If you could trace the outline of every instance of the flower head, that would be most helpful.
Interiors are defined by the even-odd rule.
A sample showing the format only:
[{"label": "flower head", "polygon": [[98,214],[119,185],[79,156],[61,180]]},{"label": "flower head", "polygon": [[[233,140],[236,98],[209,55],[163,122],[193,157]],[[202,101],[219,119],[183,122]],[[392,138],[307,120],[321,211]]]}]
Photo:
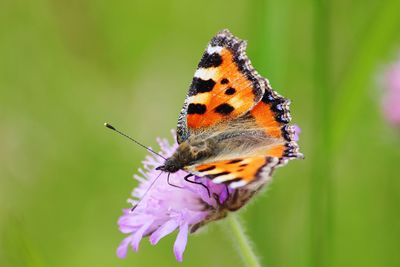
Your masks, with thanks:
[{"label": "flower head", "polygon": [[[224,184],[215,184],[209,179],[195,176],[194,181],[203,183],[210,192],[211,198],[206,188],[197,184],[188,183],[182,178],[188,174],[181,170],[175,173],[171,173],[169,180],[172,185],[168,184],[168,173],[162,173],[154,169],[165,162],[162,158],[148,155],[143,162],[144,168],[139,170],[140,174],[133,177],[140,183],[132,192],[133,198],[128,200],[135,208],[125,209],[118,222],[119,228],[121,232],[128,235],[121,243],[117,250],[117,255],[122,258],[126,256],[129,245],[138,252],[140,242],[143,237],[148,236],[151,244],[155,245],[164,237],[177,229],[179,230],[174,246],[174,253],[177,260],[182,262],[189,232],[193,232],[208,222],[224,218],[229,210],[236,210],[243,206],[262,185],[250,188],[230,189]],[[177,143],[170,145],[166,139],[158,139],[161,150],[160,154],[165,157],[170,157],[178,147]]]},{"label": "flower head", "polygon": [[393,125],[400,126],[400,57],[399,60],[388,67],[385,72],[384,77],[384,82],[385,90],[382,103],[383,111],[386,119]]}]

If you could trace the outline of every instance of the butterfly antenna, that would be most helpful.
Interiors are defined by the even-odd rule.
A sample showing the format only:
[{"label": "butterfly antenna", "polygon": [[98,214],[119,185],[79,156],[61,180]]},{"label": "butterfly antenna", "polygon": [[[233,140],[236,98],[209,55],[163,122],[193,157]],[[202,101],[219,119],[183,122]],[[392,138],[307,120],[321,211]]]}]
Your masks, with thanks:
[{"label": "butterfly antenna", "polygon": [[120,131],[114,127],[110,124],[108,123],[104,123],[104,127],[105,126],[110,129],[127,138],[134,142],[140,146],[144,148],[148,151],[166,160],[166,158],[153,150],[150,148],[142,144],[136,140],[124,133]]},{"label": "butterfly antenna", "polygon": [[150,190],[161,175],[163,172],[162,170],[160,173],[154,180],[147,189],[143,195],[140,199],[137,204],[136,204],[131,208],[131,212],[133,212],[139,205],[145,197]]}]

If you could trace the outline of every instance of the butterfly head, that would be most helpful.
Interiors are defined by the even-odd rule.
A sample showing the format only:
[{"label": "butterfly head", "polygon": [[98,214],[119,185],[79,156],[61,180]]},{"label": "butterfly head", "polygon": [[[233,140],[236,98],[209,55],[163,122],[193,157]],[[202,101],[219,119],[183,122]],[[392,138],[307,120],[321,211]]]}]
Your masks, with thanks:
[{"label": "butterfly head", "polygon": [[155,169],[158,170],[164,171],[170,173],[174,173],[183,168],[183,165],[177,161],[172,158],[173,157],[169,158],[165,161],[164,165],[159,166]]}]

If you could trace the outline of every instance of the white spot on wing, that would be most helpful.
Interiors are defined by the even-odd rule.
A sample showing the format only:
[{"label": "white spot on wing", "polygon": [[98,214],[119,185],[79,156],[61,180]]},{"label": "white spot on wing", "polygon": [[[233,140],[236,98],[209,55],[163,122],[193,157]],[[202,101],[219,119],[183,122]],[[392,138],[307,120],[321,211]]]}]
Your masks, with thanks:
[{"label": "white spot on wing", "polygon": [[244,103],[244,102],[241,98],[241,96],[236,96],[232,98],[227,102],[230,104],[230,105],[236,108],[241,107]]},{"label": "white spot on wing", "polygon": [[207,49],[207,51],[209,54],[218,53],[220,54],[223,48],[224,47],[218,46],[213,46],[209,45]]},{"label": "white spot on wing", "polygon": [[212,180],[214,183],[218,184],[232,179],[236,177],[232,174],[227,174],[225,175],[219,176]]},{"label": "white spot on wing", "polygon": [[230,188],[234,189],[240,187],[241,187],[247,184],[247,182],[243,180],[241,181],[234,182],[229,185]]},{"label": "white spot on wing", "polygon": [[200,68],[195,72],[194,76],[198,78],[200,78],[204,80],[208,80],[210,79],[217,80],[217,68]]},{"label": "white spot on wing", "polygon": [[208,93],[201,93],[194,96],[189,97],[189,103],[197,103],[204,104],[208,103],[208,101],[210,96],[211,95],[207,92]]}]

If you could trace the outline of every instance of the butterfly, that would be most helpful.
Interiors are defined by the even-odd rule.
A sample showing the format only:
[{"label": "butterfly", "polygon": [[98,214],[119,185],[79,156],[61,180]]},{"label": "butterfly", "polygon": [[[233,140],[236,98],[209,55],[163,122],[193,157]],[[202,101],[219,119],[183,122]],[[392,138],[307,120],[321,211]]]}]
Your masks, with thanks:
[{"label": "butterfly", "polygon": [[198,65],[178,119],[177,130],[177,141],[179,146],[171,157],[167,158],[162,166],[156,169],[171,173],[184,170],[190,173],[185,179],[193,175],[210,178],[214,183],[223,183],[232,188],[239,188],[251,185],[256,182],[265,183],[271,176],[275,168],[284,165],[289,160],[303,157],[295,140],[295,127],[288,125],[291,119],[289,108],[290,101],[280,95],[271,88],[268,80],[259,75],[253,67],[245,52],[246,42],[234,36],[227,30],[222,30],[211,39]]}]

